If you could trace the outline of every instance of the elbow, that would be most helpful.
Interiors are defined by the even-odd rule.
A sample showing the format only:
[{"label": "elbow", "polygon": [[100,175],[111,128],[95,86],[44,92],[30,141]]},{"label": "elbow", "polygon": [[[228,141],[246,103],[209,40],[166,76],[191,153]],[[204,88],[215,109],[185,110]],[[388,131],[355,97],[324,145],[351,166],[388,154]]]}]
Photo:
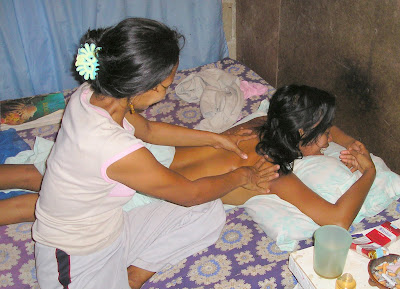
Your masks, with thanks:
[{"label": "elbow", "polygon": [[190,207],[201,204],[205,202],[201,197],[201,195],[199,192],[195,192],[192,194],[188,194],[186,199],[181,201],[179,204],[180,205],[186,207]]},{"label": "elbow", "polygon": [[334,212],[332,215],[328,216],[327,216],[325,224],[320,224],[321,226],[324,225],[335,225],[343,228],[347,230],[349,229],[355,217],[354,215],[354,217],[351,215],[345,213],[339,212]]},{"label": "elbow", "polygon": [[186,199],[182,199],[178,201],[171,201],[171,202],[176,204],[180,206],[186,207],[190,207],[196,205],[197,205],[193,198],[184,198]]},{"label": "elbow", "polygon": [[339,220],[332,222],[331,225],[335,225],[343,228],[346,230],[348,230],[350,227],[352,223],[353,222],[349,222],[345,220]]},{"label": "elbow", "polygon": [[185,207],[191,207],[197,205],[197,204],[190,200],[182,202],[181,201],[178,205]]},{"label": "elbow", "polygon": [[209,190],[207,189],[205,189],[205,190],[198,187],[197,187],[191,192],[193,193],[189,195],[188,193],[187,197],[188,197],[186,201],[184,202],[183,206],[188,207],[198,205],[212,201],[217,199],[217,197],[212,194],[208,194]]},{"label": "elbow", "polygon": [[344,211],[341,207],[336,204],[335,204],[331,206],[330,210],[325,210],[323,214],[321,216],[320,214],[319,222],[317,222],[320,226],[327,225],[334,225],[339,226],[347,230],[348,230],[354,220],[355,216],[357,215],[352,212],[350,213],[345,210]]}]

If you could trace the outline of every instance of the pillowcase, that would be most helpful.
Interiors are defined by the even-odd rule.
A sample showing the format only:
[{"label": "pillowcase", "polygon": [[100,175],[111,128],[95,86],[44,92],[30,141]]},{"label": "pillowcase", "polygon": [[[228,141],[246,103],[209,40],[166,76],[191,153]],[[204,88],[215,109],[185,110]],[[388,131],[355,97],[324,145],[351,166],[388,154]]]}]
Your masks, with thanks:
[{"label": "pillowcase", "polygon": [[[259,195],[249,199],[243,206],[247,212],[260,226],[268,236],[275,240],[278,247],[283,251],[292,251],[297,245],[299,240],[303,240],[312,236],[314,232],[319,226],[310,218],[303,213],[293,205],[281,199],[276,195]],[[317,193],[329,202],[334,203],[362,174],[358,171],[353,174],[339,159],[340,151],[346,149],[335,143],[330,143],[329,147],[325,152],[324,156],[309,156],[295,161],[293,171],[300,180],[312,190]],[[376,167],[377,172],[375,180],[360,211],[356,217],[353,223],[357,223],[367,217],[373,216],[387,208],[392,201],[399,198],[400,194],[400,176],[390,170],[386,165],[382,159],[371,154],[372,159]]]}]

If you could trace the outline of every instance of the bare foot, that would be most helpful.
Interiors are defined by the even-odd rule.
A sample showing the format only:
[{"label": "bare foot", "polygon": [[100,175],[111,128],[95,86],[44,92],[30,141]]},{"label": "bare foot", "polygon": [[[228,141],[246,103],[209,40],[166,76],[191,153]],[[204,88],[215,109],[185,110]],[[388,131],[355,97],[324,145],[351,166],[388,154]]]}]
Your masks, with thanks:
[{"label": "bare foot", "polygon": [[140,289],[143,284],[155,274],[155,272],[148,271],[144,269],[134,266],[129,266],[127,270],[128,272],[128,276],[129,284],[132,289]]}]

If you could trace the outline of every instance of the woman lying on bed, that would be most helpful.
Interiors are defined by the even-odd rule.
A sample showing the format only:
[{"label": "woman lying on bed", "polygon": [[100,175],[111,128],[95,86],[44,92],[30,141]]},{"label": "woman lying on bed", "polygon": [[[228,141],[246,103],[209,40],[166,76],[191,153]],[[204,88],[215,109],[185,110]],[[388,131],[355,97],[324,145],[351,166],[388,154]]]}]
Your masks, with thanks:
[{"label": "woman lying on bed", "polygon": [[[240,158],[234,153],[224,150],[218,150],[211,147],[177,147],[170,168],[175,171],[192,180],[202,177],[222,174],[241,166],[247,166],[255,163],[264,155],[268,155],[271,165],[280,164],[280,177],[272,182],[270,186],[271,193],[292,204],[319,225],[334,224],[341,226],[347,229],[351,224],[359,211],[375,178],[376,170],[369,153],[363,144],[348,136],[332,124],[335,110],[335,98],[327,92],[307,86],[290,85],[278,89],[271,99],[267,117],[256,118],[239,126],[233,127],[224,133],[231,134],[240,133],[241,128],[250,129],[258,133],[259,137],[240,143],[240,147],[249,157],[245,160]],[[333,141],[349,149],[342,152],[340,158],[353,172],[359,170],[363,175],[333,204],[325,200],[306,186],[292,172],[294,160],[311,155],[322,155],[324,149],[328,147],[328,142]],[[0,169],[0,189],[17,187],[37,191],[39,190],[42,177],[33,165],[2,165]],[[37,198],[37,194],[27,194],[0,202],[0,223],[5,224],[34,220],[34,205]],[[221,198],[225,204],[239,205],[259,193],[240,188]]]}]

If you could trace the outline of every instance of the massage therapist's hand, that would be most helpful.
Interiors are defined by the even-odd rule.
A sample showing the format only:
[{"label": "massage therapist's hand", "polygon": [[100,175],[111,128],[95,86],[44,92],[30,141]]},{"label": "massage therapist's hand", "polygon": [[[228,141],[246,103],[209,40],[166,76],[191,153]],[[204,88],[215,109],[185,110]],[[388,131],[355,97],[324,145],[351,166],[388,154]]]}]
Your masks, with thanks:
[{"label": "massage therapist's hand", "polygon": [[222,148],[233,152],[243,159],[247,159],[248,157],[238,146],[241,141],[244,141],[252,139],[257,137],[258,136],[254,134],[252,130],[248,129],[240,129],[239,131],[234,134],[221,134],[217,135],[215,144],[212,146],[215,148]]},{"label": "massage therapist's hand", "polygon": [[269,182],[279,177],[278,171],[279,169],[279,165],[271,165],[270,163],[266,162],[265,158],[261,158],[254,166],[244,167],[239,168],[238,170],[246,170],[247,176],[247,183],[241,187],[246,189],[259,192],[261,194],[266,194],[270,192],[269,187]]},{"label": "massage therapist's hand", "polygon": [[362,174],[369,169],[374,169],[375,171],[375,166],[371,158],[370,154],[366,148],[362,143],[358,143],[359,149],[356,149],[358,150],[351,148],[349,149],[341,152],[340,156],[339,156],[342,162],[348,167],[349,167],[352,172],[359,170]]}]

